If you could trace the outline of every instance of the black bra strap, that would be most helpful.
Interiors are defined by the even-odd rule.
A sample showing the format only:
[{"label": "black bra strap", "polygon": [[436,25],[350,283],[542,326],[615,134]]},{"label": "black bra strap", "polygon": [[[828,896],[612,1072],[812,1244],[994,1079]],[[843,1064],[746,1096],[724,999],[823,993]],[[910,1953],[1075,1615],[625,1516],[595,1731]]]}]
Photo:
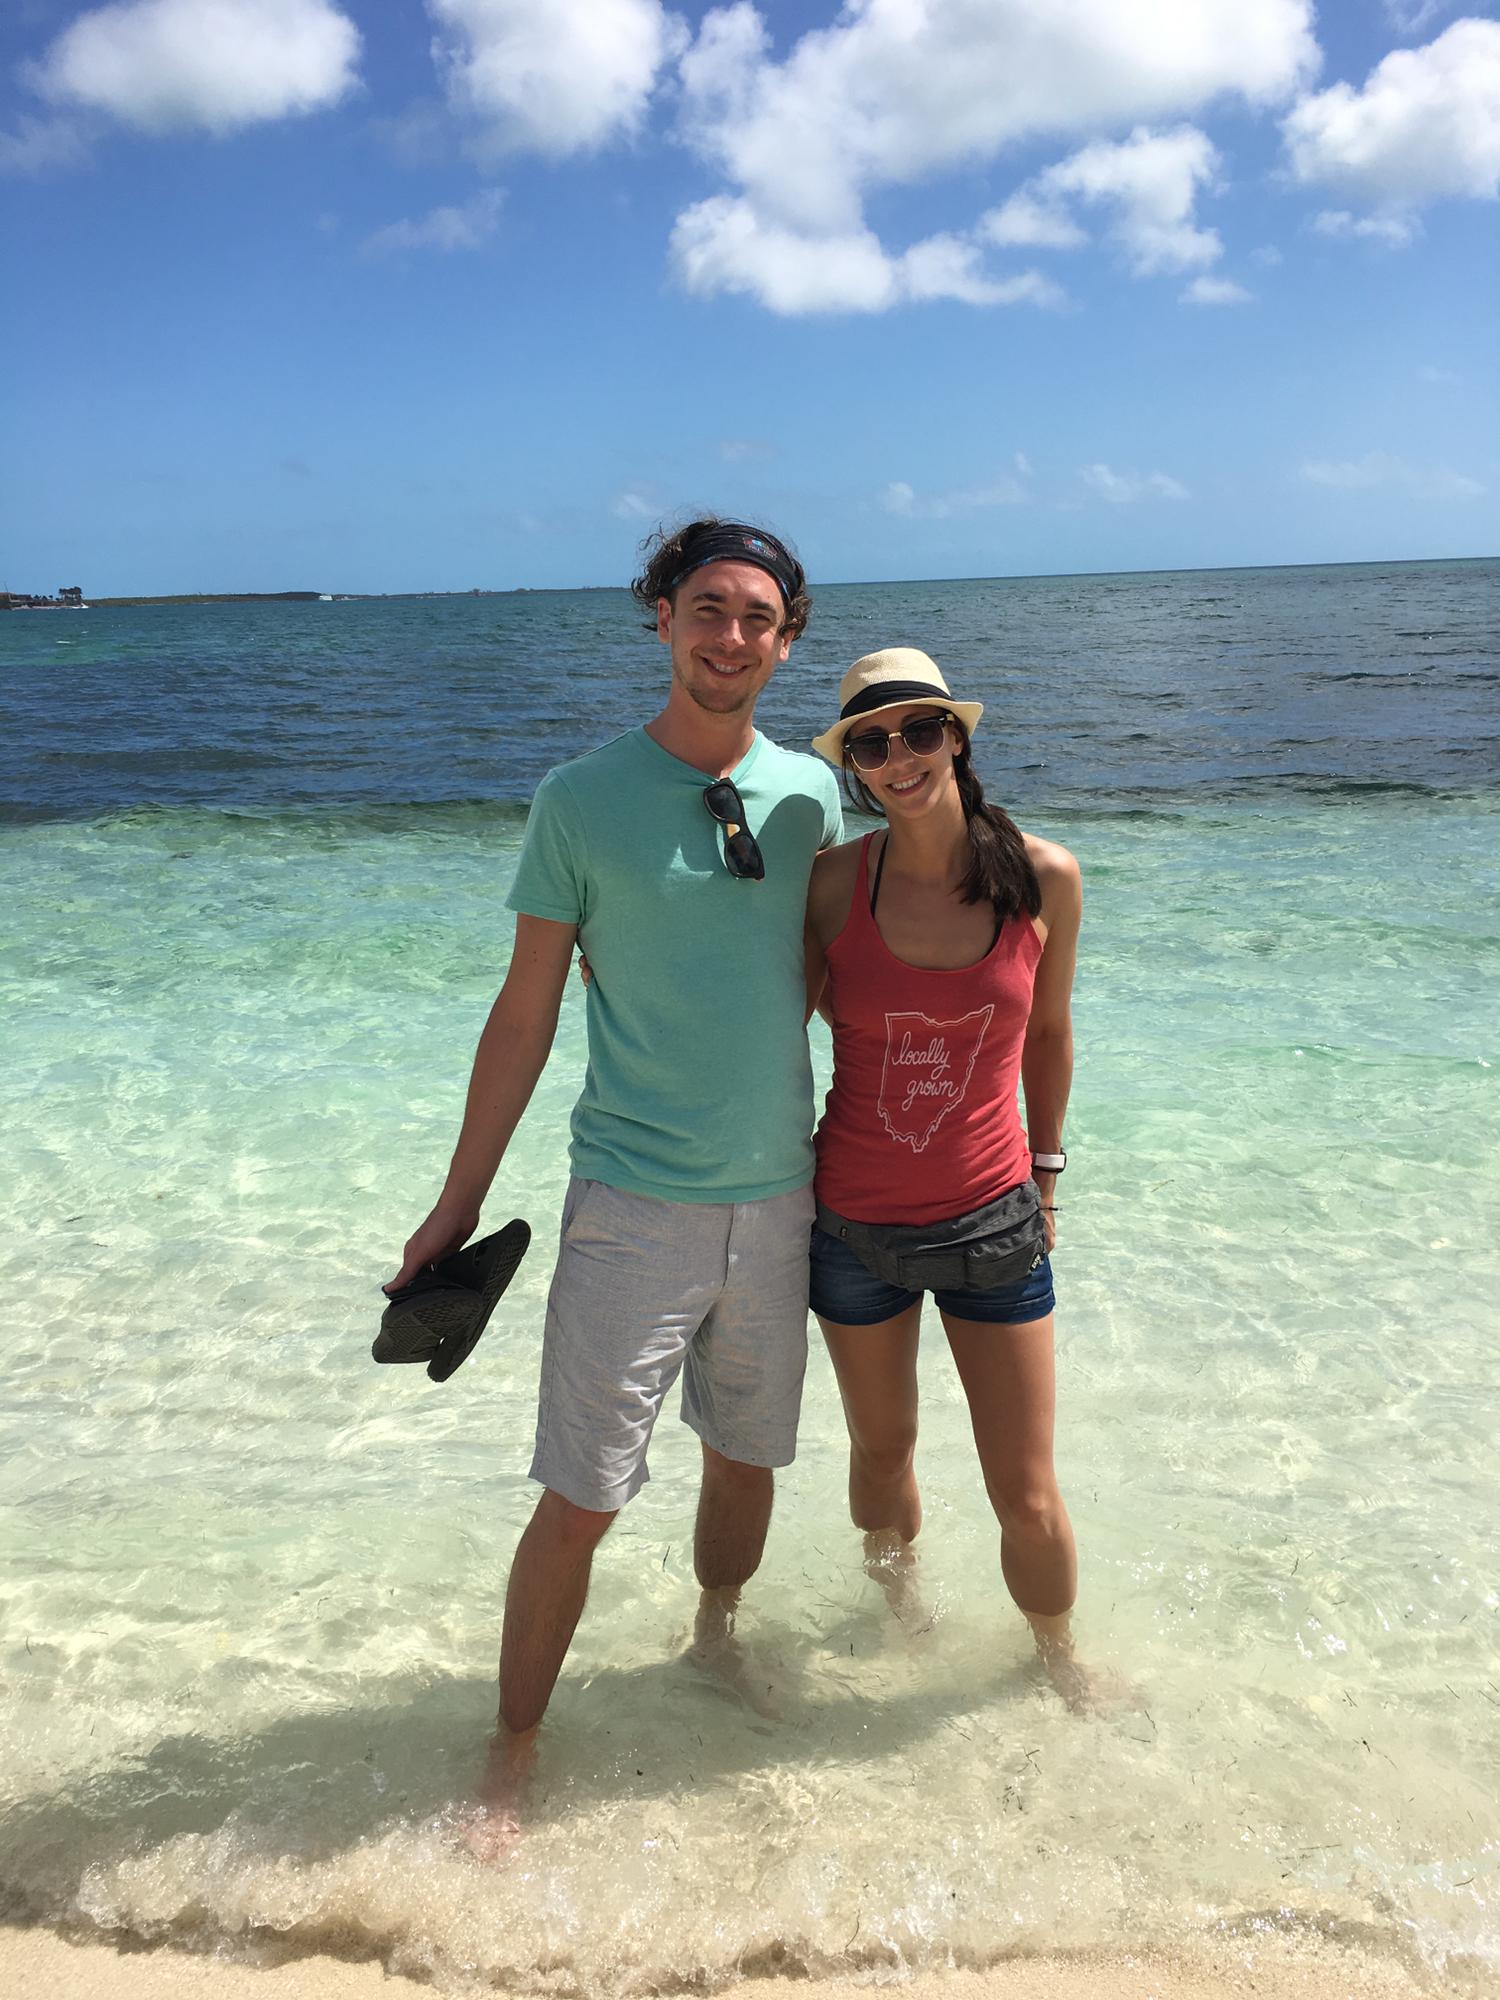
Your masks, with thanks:
[{"label": "black bra strap", "polygon": [[875,874],[869,897],[870,915],[874,917],[888,848],[889,836],[888,832],[883,836]]}]

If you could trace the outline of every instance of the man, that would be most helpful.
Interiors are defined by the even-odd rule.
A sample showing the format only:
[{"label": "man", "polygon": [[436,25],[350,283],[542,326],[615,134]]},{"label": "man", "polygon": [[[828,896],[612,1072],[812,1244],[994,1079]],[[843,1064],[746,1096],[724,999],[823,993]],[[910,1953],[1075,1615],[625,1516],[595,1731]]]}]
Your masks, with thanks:
[{"label": "man", "polygon": [[398,1286],[476,1231],[481,1203],[547,1059],[576,941],[589,959],[587,1078],[573,1116],[572,1170],[545,1329],[533,1475],[545,1488],[514,1556],[505,1603],[492,1800],[508,1807],[585,1602],[594,1548],[644,1481],[651,1428],[680,1369],[683,1417],[702,1439],[703,1475],[695,1537],[701,1634],[728,1630],[740,1589],[758,1567],[772,1507],[773,1468],[792,1461],[806,1354],[807,1252],[812,1216],[812,1079],[804,1030],[803,915],[812,857],[841,833],[837,787],[827,765],[780,749],[754,730],[754,702],[804,627],[810,606],[801,566],[771,534],[707,518],[647,544],[645,569],[631,586],[670,652],[671,689],[654,719],[548,774],[536,793],[509,906],[518,913],[511,966],[478,1048],[459,1140],[439,1203],[407,1244]]}]

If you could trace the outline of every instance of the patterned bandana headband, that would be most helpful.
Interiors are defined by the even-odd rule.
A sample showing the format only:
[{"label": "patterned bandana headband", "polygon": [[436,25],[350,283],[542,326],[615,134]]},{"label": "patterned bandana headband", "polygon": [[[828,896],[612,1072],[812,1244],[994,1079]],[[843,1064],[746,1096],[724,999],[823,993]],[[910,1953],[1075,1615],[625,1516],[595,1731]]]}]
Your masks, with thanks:
[{"label": "patterned bandana headband", "polygon": [[707,564],[718,561],[734,561],[758,567],[775,579],[787,610],[805,585],[801,568],[776,538],[737,523],[721,523],[697,536],[684,552],[682,566],[674,573],[663,594],[670,596],[687,576]]}]

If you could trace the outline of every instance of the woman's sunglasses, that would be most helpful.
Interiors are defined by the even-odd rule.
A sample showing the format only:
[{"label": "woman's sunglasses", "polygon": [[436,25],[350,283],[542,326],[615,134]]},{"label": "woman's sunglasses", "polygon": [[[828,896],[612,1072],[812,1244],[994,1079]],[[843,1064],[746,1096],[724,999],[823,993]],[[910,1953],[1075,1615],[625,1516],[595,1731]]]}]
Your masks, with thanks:
[{"label": "woman's sunglasses", "polygon": [[884,766],[889,758],[891,741],[898,735],[913,756],[928,757],[936,754],[943,742],[947,724],[955,719],[947,711],[936,715],[911,718],[897,731],[872,730],[846,736],[844,745],[845,754],[858,770],[872,772]]},{"label": "woman's sunglasses", "polygon": [[722,779],[707,785],[702,794],[705,805],[712,816],[724,829],[724,852],[726,865],[731,875],[739,879],[762,880],[765,874],[764,860],[758,844],[745,825],[745,807],[732,780]]}]

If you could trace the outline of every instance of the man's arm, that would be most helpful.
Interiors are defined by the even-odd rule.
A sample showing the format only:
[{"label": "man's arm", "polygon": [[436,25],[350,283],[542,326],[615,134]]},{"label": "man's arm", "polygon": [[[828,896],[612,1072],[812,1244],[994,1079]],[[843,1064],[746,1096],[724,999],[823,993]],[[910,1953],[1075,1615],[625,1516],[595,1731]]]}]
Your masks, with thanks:
[{"label": "man's arm", "polygon": [[511,965],[479,1042],[469,1086],[463,1122],[444,1188],[433,1211],[407,1242],[400,1271],[386,1289],[409,1283],[423,1267],[465,1243],[477,1228],[482,1204],[515,1128],[525,1110],[550,1052],[576,937],[575,924],[518,915]]}]

